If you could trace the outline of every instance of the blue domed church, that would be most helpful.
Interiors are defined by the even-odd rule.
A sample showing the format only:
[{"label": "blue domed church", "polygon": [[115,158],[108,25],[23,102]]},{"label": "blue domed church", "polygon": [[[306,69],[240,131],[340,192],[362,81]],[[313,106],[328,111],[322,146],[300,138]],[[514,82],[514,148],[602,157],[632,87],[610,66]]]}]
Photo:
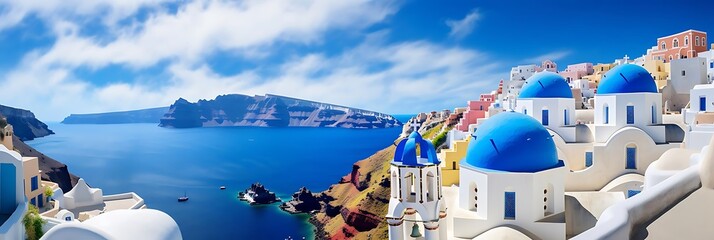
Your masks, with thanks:
[{"label": "blue domed church", "polygon": [[388,213],[386,217],[389,228],[389,239],[426,239],[430,240],[447,239],[446,224],[446,209],[442,199],[440,160],[437,157],[435,149],[431,141],[423,139],[416,129],[406,138],[401,140],[397,146],[390,168],[391,190]]},{"label": "blue domed church", "polygon": [[[453,232],[455,237],[471,239],[491,229],[504,225],[517,226],[516,230],[528,236],[536,236],[542,239],[565,239],[564,202],[564,180],[566,172],[563,161],[559,160],[555,144],[549,131],[538,120],[519,112],[504,112],[489,118],[472,134],[466,157],[460,163],[460,178],[458,206],[457,214],[453,218]],[[528,93],[528,87],[524,87],[522,93]]]},{"label": "blue domed church", "polygon": [[539,72],[528,78],[522,88],[518,97],[514,110],[530,116],[539,121],[542,125],[558,134],[566,142],[576,142],[575,115],[575,100],[573,97],[571,88],[563,77],[555,73],[549,72]]}]

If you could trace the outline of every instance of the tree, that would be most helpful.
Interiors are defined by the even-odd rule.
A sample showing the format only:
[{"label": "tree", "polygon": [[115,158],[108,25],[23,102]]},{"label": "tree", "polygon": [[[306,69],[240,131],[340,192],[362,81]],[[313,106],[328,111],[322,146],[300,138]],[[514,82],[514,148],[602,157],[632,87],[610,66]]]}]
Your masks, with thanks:
[{"label": "tree", "polygon": [[44,194],[47,198],[51,198],[52,197],[54,192],[52,188],[48,186],[46,186],[44,190]]},{"label": "tree", "polygon": [[37,208],[33,205],[29,205],[28,211],[25,214],[22,221],[26,231],[27,239],[30,240],[37,240],[41,238],[43,234],[42,226],[46,223],[46,220],[42,219]]}]

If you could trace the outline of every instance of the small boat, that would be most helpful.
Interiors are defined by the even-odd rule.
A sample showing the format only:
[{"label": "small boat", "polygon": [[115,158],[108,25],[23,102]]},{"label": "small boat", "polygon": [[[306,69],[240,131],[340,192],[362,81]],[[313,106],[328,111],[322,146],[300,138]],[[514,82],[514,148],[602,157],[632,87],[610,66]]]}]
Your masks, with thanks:
[{"label": "small boat", "polygon": [[221,191],[222,190],[225,190],[227,188],[224,186],[220,186]]},{"label": "small boat", "polygon": [[184,202],[189,200],[190,199],[186,196],[186,192],[184,195],[184,196],[178,198],[178,202]]}]

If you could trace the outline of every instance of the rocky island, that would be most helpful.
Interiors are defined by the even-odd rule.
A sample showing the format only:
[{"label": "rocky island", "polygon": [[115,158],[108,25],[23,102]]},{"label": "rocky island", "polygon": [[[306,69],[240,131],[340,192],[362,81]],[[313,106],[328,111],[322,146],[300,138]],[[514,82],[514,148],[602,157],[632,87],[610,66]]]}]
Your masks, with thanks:
[{"label": "rocky island", "polygon": [[154,108],[137,110],[116,112],[85,114],[72,114],[64,119],[61,123],[66,124],[113,124],[136,123],[159,123],[164,114],[169,110],[169,107],[160,107]]},{"label": "rocky island", "polygon": [[246,201],[252,205],[269,204],[281,201],[280,199],[276,197],[275,193],[268,191],[262,184],[258,183],[253,183],[249,188],[244,191],[246,192],[240,192],[237,197],[242,201]]},{"label": "rocky island", "polygon": [[213,100],[200,100],[196,103],[192,103],[182,98],[177,100],[159,122],[161,127],[178,128],[211,127],[244,126],[267,127],[329,127],[352,128],[385,128],[402,126],[402,123],[391,115],[353,108],[275,95],[255,96],[249,96],[236,94],[218,96]]},{"label": "rocky island", "polygon": [[304,213],[308,213],[319,210],[322,208],[319,197],[306,188],[307,187],[302,187],[296,192],[292,196],[292,200],[288,201],[281,204],[280,208],[285,211],[293,214]]}]

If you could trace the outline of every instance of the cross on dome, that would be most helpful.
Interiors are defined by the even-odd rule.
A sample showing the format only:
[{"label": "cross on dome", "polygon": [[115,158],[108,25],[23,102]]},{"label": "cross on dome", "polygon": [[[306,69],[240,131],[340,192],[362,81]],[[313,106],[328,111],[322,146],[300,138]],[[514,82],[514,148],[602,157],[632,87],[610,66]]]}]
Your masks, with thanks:
[{"label": "cross on dome", "polygon": [[413,128],[413,131],[418,131],[418,127],[419,128],[421,124],[417,123],[413,123],[409,125]]}]

